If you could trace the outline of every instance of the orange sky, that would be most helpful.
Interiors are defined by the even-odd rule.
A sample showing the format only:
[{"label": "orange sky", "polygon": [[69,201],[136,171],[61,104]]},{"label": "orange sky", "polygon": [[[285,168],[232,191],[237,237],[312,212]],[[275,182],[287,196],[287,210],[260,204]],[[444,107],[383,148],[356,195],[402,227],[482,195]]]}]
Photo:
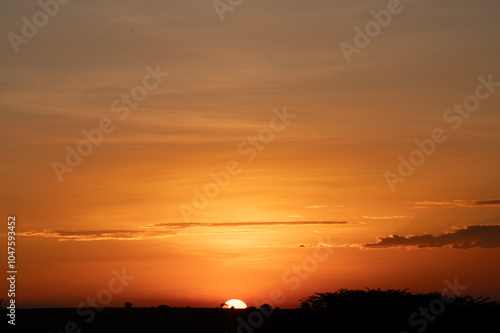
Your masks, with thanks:
[{"label": "orange sky", "polygon": [[[316,292],[348,288],[410,288],[415,291],[441,291],[444,279],[458,278],[474,296],[484,294],[500,300],[498,283],[500,251],[500,157],[499,150],[500,132],[499,5],[490,1],[401,1],[402,11],[348,62],[339,45],[343,42],[355,45],[355,29],[375,19],[369,12],[386,10],[388,1],[337,1],[314,3],[303,0],[279,1],[244,1],[220,18],[210,1],[69,2],[29,41],[16,47],[5,37],[1,45],[1,138],[2,210],[5,221],[8,215],[17,215],[19,281],[17,299],[22,307],[75,307],[108,286],[114,269],[136,277],[109,304],[119,306],[129,300],[136,306],[216,306],[233,297],[255,306],[269,298],[273,289],[282,290],[286,298],[281,307],[296,307],[300,298]],[[417,147],[414,141],[429,139],[436,128],[441,128],[447,137],[404,182],[398,182],[392,190],[385,177],[387,171],[398,175],[399,155],[408,160]],[[23,17],[31,18],[40,8],[36,2],[1,3],[1,33],[22,35]],[[67,146],[76,151],[86,132],[101,128],[103,120],[114,129],[102,134],[102,142],[75,167],[67,166]],[[195,193],[214,181],[210,174],[227,170],[228,163],[236,170],[203,208],[192,206]],[[446,111],[477,96],[486,96],[455,130],[445,118]],[[148,94],[132,108],[121,99],[141,91]],[[307,276],[289,272],[295,267],[316,262]],[[58,175],[53,163],[72,169]],[[0,242],[5,245],[6,227],[0,231]],[[197,210],[187,218],[181,207]],[[315,259],[315,253],[329,253],[324,260]],[[1,283],[0,297],[5,297],[6,283]],[[5,250],[0,256],[4,268]]]}]

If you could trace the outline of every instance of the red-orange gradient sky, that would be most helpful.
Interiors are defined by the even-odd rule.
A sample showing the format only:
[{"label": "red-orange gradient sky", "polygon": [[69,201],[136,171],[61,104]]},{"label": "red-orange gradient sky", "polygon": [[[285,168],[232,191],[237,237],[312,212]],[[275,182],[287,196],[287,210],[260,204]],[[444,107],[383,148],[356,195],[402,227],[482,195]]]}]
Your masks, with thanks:
[{"label": "red-orange gradient sky", "polygon": [[[22,36],[23,20],[42,10],[37,1],[0,3],[2,41],[0,51],[2,184],[1,267],[6,263],[5,240],[7,215],[17,215],[18,304],[22,307],[76,307],[109,286],[114,270],[134,276],[107,306],[121,306],[128,300],[136,306],[170,306],[215,307],[234,297],[254,306],[268,301],[273,289],[283,291],[282,307],[297,307],[302,296],[344,288],[409,288],[414,291],[440,291],[456,277],[472,296],[487,295],[500,300],[500,175],[500,34],[500,4],[488,0],[402,1],[379,32],[356,38],[355,27],[362,29],[393,1],[245,1],[221,15],[210,1],[114,1],[74,1],[65,5],[33,36],[13,45],[11,32]],[[8,286],[2,279],[0,298],[4,297]],[[345,56],[346,43],[357,51]],[[197,191],[209,191],[208,198],[201,198]],[[81,155],[69,158],[68,149]]]}]

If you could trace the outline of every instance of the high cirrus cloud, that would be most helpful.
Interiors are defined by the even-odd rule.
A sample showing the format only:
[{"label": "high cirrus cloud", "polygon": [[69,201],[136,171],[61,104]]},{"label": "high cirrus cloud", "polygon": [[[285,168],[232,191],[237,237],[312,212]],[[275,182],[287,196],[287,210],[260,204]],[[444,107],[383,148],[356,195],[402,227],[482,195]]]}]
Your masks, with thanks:
[{"label": "high cirrus cloud", "polygon": [[500,206],[500,199],[490,199],[486,200],[453,200],[431,201],[422,201],[416,202],[417,208],[426,208],[435,206],[448,207],[493,207]]},{"label": "high cirrus cloud", "polygon": [[85,241],[108,240],[138,240],[148,238],[156,238],[173,236],[173,232],[148,232],[133,230],[89,230],[73,231],[49,229],[45,229],[41,231],[31,231],[18,233],[19,236],[41,238],[49,238],[56,239],[60,241]]},{"label": "high cirrus cloud", "polygon": [[313,225],[345,224],[349,223],[345,221],[292,221],[290,222],[230,222],[208,223],[162,223],[147,225],[147,227],[157,227],[180,228],[203,227],[231,227],[254,226],[284,226]]},{"label": "high cirrus cloud", "polygon": [[205,235],[228,234],[253,233],[264,232],[262,231],[238,230],[211,232],[197,233],[188,232],[180,233],[172,230],[160,231],[136,230],[94,230],[72,231],[45,229],[41,231],[37,231],[21,232],[17,234],[20,236],[27,237],[55,239],[59,241],[93,241],[112,240],[116,241],[125,240],[140,240],[164,238],[179,236],[198,236]]},{"label": "high cirrus cloud", "polygon": [[379,237],[378,242],[374,243],[364,244],[363,248],[386,248],[401,247],[434,248],[447,246],[458,249],[481,248],[489,248],[500,247],[500,225],[472,225],[443,234],[435,235],[430,234],[405,236],[397,235],[391,235],[387,237]]},{"label": "high cirrus cloud", "polygon": [[111,240],[141,240],[157,238],[165,238],[179,236],[194,236],[224,234],[254,233],[267,232],[264,230],[248,230],[241,227],[264,226],[284,226],[317,225],[345,224],[348,222],[342,221],[295,221],[293,222],[247,222],[225,223],[164,223],[148,225],[136,230],[80,230],[76,231],[72,230],[50,229],[46,229],[39,231],[34,230],[26,232],[19,232],[18,235],[23,237],[46,238],[55,239],[61,241],[88,241]]}]

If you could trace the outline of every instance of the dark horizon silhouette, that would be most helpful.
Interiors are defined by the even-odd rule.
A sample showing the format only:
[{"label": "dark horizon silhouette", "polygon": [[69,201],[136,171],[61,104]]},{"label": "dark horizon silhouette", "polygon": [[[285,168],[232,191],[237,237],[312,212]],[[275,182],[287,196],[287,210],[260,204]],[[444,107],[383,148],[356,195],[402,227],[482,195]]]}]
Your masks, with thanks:
[{"label": "dark horizon silhouette", "polygon": [[[122,308],[110,307],[91,312],[87,309],[17,309],[19,318],[17,328],[24,332],[148,332],[233,332],[237,333],[268,332],[349,332],[394,333],[407,332],[500,333],[500,303],[484,297],[473,297],[469,295],[447,297],[440,292],[420,293],[413,293],[407,290],[393,289],[342,289],[328,293],[317,293],[301,299],[301,305],[294,309],[283,309],[266,303],[257,307],[251,306],[245,309],[226,308],[224,303],[210,308],[172,307],[165,305],[150,307],[134,308],[132,303],[127,300]],[[4,316],[7,308],[1,311]],[[81,314],[94,314],[87,317]],[[2,323],[4,328],[8,324]]]}]

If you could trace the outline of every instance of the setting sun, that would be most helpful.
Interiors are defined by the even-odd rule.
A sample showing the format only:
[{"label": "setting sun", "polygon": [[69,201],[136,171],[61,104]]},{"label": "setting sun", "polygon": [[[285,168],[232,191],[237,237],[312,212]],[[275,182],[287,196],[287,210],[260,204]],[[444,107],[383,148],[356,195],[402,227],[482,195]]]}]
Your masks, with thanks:
[{"label": "setting sun", "polygon": [[238,299],[229,299],[225,304],[226,308],[245,309],[247,308],[247,305],[242,301]]}]

